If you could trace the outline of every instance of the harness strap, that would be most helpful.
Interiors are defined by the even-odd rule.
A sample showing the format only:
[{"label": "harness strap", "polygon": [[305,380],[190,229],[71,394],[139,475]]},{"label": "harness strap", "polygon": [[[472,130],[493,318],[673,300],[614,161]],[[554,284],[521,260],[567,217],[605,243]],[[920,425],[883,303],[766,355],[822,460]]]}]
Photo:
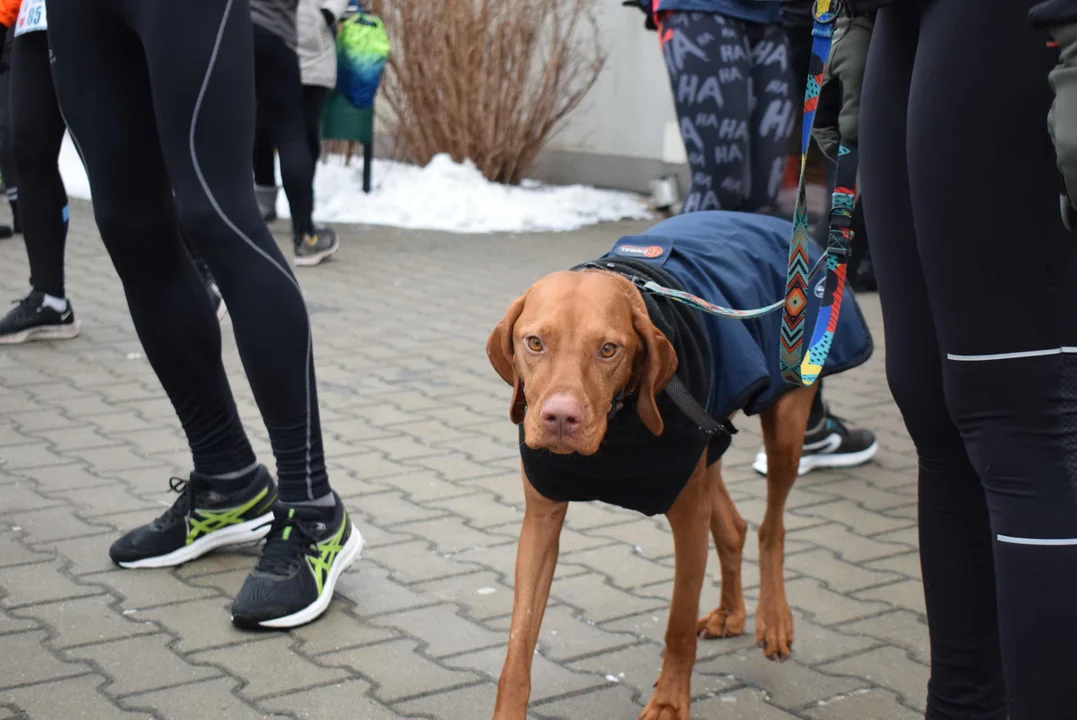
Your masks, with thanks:
[{"label": "harness strap", "polygon": [[815,0],[812,53],[804,103],[801,150],[801,165],[794,212],[787,282],[781,328],[780,366],[783,377],[789,384],[811,386],[818,378],[830,350],[837,325],[845,288],[846,268],[852,236],[851,221],[859,190],[858,149],[843,139],[839,147],[835,186],[832,198],[826,254],[826,276],[823,296],[805,357],[804,340],[810,276],[808,247],[809,241],[806,195],[806,170],[808,150],[822,83],[828,65],[835,21],[841,8],[841,0]]},{"label": "harness strap", "polygon": [[711,416],[690,393],[678,376],[674,375],[663,390],[674,404],[684,415],[698,426],[701,431],[708,435],[713,435],[724,432],[731,435],[737,432],[731,423],[727,420],[720,421]]}]

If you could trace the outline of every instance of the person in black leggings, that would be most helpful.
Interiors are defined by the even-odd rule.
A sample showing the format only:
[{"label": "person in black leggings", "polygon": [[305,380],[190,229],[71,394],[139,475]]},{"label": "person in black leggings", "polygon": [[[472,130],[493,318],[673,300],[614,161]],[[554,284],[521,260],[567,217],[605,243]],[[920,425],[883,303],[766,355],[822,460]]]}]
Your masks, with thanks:
[{"label": "person in black leggings", "polygon": [[[66,127],[53,88],[48,41],[43,13],[35,23],[24,22],[29,11],[42,6],[28,1],[22,4],[20,16],[24,21],[15,27],[9,81],[9,110],[11,118],[11,159],[17,171],[12,174],[12,208],[17,208],[30,268],[30,293],[0,320],[0,344],[16,344],[34,340],[54,340],[75,338],[81,331],[65,289],[65,254],[69,214],[68,199],[58,165],[58,159]],[[208,271],[203,274],[219,317],[223,315],[224,305]]]},{"label": "person in black leggings", "polygon": [[65,293],[64,260],[68,219],[68,200],[58,166],[58,157],[66,128],[52,88],[48,41],[45,29],[32,24],[30,31],[15,30],[10,75],[10,104],[12,140],[12,154],[17,170],[19,218],[29,260],[31,292],[0,320],[0,344],[20,343],[29,340],[52,340],[72,338],[79,334],[79,326]]},{"label": "person in black leggings", "polygon": [[[298,282],[259,214],[251,180],[254,86],[251,14],[246,0],[204,0],[194,3],[135,0],[47,0],[55,88],[70,130],[86,166],[99,230],[122,282],[136,328],[148,358],[178,414],[192,450],[194,470],[189,479],[170,483],[181,495],[164,515],[124,535],[110,549],[111,558],[122,567],[160,567],[186,562],[222,545],[267,539],[259,561],[233,603],[232,620],[238,626],[291,627],[317,618],[327,607],[340,574],[359,554],[363,541],[327,478],[319,420],[310,322]],[[232,314],[237,345],[276,456],[279,487],[257,461],[245,433],[222,365],[220,328],[180,234],[180,228],[210,265]]]},{"label": "person in black leggings", "polygon": [[315,226],[313,219],[314,197],[313,185],[318,153],[309,143],[299,59],[297,52],[298,35],[297,18],[299,0],[251,0],[254,41],[254,63],[257,112],[266,133],[279,154],[282,180],[292,218],[294,261],[297,266],[314,266],[336,253],[339,248],[339,239],[331,228]]},{"label": "person in black leggings", "polygon": [[903,1],[878,11],[864,78],[859,124],[861,175],[869,237],[880,292],[886,340],[888,381],[919,456],[919,525],[921,560],[931,647],[927,719],[1058,720],[1074,718],[1077,681],[1077,381],[1077,327],[1070,304],[1077,279],[1077,240],[1063,229],[1058,210],[1058,173],[1045,119],[1053,98],[1047,80],[1046,33],[1032,31],[1027,19],[1031,0],[929,0],[919,3]]}]

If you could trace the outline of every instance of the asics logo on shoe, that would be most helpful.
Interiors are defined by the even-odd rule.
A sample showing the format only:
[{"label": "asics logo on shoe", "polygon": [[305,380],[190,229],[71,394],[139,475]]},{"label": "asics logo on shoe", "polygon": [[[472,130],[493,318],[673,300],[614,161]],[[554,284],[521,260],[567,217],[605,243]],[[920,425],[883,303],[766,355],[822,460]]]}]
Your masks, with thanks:
[{"label": "asics logo on shoe", "polygon": [[230,525],[235,525],[245,522],[250,518],[245,516],[265,499],[269,493],[269,488],[264,488],[256,496],[249,501],[237,507],[216,511],[196,508],[186,519],[188,529],[186,543],[189,545],[200,537],[221,529]]},{"label": "asics logo on shoe", "polygon": [[310,555],[306,556],[307,565],[315,579],[319,596],[323,592],[324,583],[336,557],[343,548],[343,541],[345,533],[350,523],[346,513],[337,532],[330,538],[323,542],[319,543],[315,546],[319,553],[317,557]]}]

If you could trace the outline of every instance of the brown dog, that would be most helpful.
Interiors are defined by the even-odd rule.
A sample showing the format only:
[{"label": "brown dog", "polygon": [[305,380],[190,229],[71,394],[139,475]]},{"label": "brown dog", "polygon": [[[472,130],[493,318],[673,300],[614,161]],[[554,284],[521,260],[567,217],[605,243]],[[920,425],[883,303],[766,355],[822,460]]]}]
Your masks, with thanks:
[{"label": "brown dog", "polygon": [[[672,378],[679,360],[672,344],[653,322],[638,288],[615,272],[591,271],[553,273],[541,279],[512,304],[489,338],[487,352],[494,369],[514,390],[509,417],[522,427],[527,447],[560,455],[591,456],[600,450],[619,397],[633,397],[640,422],[654,435],[662,435],[665,423],[655,398]],[[745,611],[741,583],[741,556],[748,526],[737,511],[722,481],[719,461],[709,465],[706,451],[694,459],[695,470],[666,513],[675,539],[675,579],[662,668],[652,696],[639,720],[689,720],[690,680],[698,639],[740,635],[745,628]],[[793,624],[783,585],[784,504],[795,479],[815,387],[788,391],[761,415],[768,464],[766,512],[759,530],[761,584],[754,636],[768,658],[786,659],[793,641]],[[531,664],[558,557],[558,539],[569,503],[551,500],[536,490],[524,472],[526,508],[519,539],[515,575],[515,591],[508,651],[500,678],[494,720],[523,720],[529,699]],[[697,621],[708,550],[708,526],[717,546],[721,569],[720,605]]]}]

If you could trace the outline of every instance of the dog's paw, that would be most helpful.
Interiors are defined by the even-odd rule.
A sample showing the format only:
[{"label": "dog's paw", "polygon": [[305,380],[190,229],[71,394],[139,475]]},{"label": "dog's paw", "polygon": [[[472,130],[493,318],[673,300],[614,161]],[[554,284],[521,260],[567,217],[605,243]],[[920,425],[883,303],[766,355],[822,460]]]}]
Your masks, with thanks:
[{"label": "dog's paw", "polygon": [[780,607],[776,606],[765,606],[761,603],[756,615],[755,641],[762,649],[765,657],[772,660],[783,661],[789,658],[794,639],[793,628],[793,618],[787,604],[782,603]]},{"label": "dog's paw", "polygon": [[737,636],[743,633],[745,625],[745,613],[743,609],[731,611],[719,606],[697,621],[697,635],[702,639],[711,639]]},{"label": "dog's paw", "polygon": [[682,702],[672,703],[658,700],[653,696],[638,718],[638,720],[690,720],[689,708],[690,698],[685,698]]}]

